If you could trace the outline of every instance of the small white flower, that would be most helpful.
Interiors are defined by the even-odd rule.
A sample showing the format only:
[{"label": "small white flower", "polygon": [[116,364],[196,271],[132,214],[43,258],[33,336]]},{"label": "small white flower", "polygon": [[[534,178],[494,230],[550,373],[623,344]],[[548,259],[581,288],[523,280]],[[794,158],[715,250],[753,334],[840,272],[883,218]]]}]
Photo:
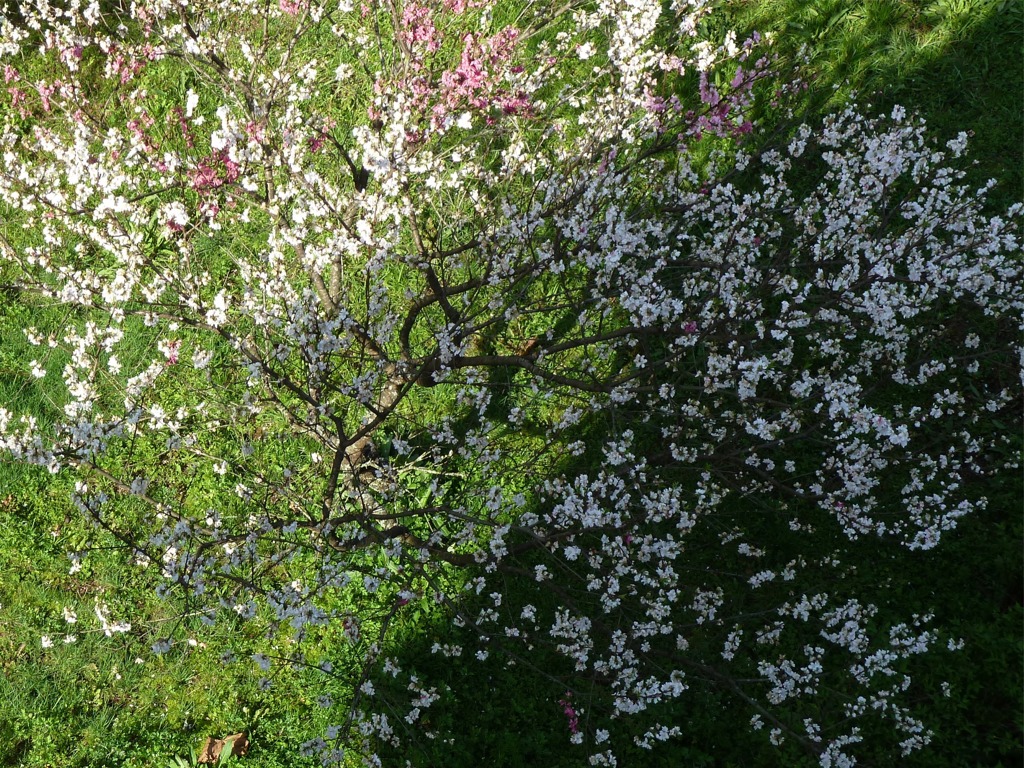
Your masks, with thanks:
[{"label": "small white flower", "polygon": [[193,367],[197,370],[202,370],[208,367],[213,357],[213,351],[198,349],[193,352],[192,359]]}]

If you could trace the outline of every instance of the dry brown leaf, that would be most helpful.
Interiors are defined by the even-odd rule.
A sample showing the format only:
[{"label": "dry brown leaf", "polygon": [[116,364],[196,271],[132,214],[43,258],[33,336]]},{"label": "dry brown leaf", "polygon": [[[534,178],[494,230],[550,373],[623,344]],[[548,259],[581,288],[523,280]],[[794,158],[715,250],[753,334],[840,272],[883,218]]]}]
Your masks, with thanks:
[{"label": "dry brown leaf", "polygon": [[249,744],[246,734],[242,732],[219,739],[207,737],[201,749],[198,759],[198,763],[215,763],[219,760],[224,749],[230,746],[231,756],[243,756],[247,753]]}]

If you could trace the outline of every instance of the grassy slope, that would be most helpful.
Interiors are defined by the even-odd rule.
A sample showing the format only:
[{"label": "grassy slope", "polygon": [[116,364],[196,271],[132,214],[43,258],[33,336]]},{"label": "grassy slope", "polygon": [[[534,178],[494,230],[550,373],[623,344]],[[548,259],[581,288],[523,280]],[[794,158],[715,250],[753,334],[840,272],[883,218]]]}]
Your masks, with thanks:
[{"label": "grassy slope", "polygon": [[[810,44],[810,89],[805,119],[839,105],[856,93],[884,111],[898,103],[920,113],[939,140],[966,130],[972,133],[973,181],[999,180],[991,202],[999,209],[1024,199],[1024,4],[994,0],[826,0],[810,3],[791,0],[732,3],[740,26],[776,30],[782,51],[795,53],[800,43]],[[965,638],[966,647],[933,674],[951,683],[956,703],[940,702],[921,711],[936,733],[934,747],[904,763],[923,766],[1012,765],[1021,763],[1024,664],[1021,649],[1021,541],[1024,535],[1021,477],[1010,474],[983,489],[991,502],[988,512],[969,520],[933,554],[916,559],[914,573],[895,574],[904,584],[898,597],[907,604],[927,606],[936,613],[936,623]]]},{"label": "grassy slope", "polygon": [[[134,656],[148,647],[148,637],[129,639],[116,647],[89,639],[44,653],[33,634],[60,621],[52,607],[67,603],[90,612],[95,590],[129,590],[146,610],[142,623],[160,621],[159,608],[146,600],[145,585],[126,586],[127,571],[112,558],[81,582],[66,578],[66,561],[54,545],[35,546],[66,520],[58,489],[43,478],[4,470],[2,496],[13,495],[0,516],[0,651],[5,673],[0,694],[0,765],[147,765],[159,755],[186,752],[206,735],[252,726],[256,711],[263,707],[255,729],[259,737],[246,764],[269,766],[306,765],[287,744],[309,737],[314,711],[300,703],[298,681],[283,684],[275,694],[259,695],[253,681],[187,652],[171,656],[157,668],[134,664]],[[724,8],[736,27],[776,31],[779,51],[793,57],[802,42],[811,46],[810,81],[805,117],[809,121],[858,92],[881,108],[898,102],[919,110],[941,137],[972,130],[979,177],[995,176],[1002,181],[1000,202],[1021,199],[1022,181],[1021,5],[1014,2],[951,0],[944,2],[802,0],[733,1]],[[935,708],[938,743],[917,765],[1012,765],[1020,739],[1020,486],[1015,477],[994,491],[989,515],[966,522],[950,545],[920,560],[915,574],[905,574],[906,600],[922,601],[924,591],[934,592],[938,621],[968,639],[968,646],[948,671],[957,694],[956,706]],[[424,765],[574,764],[565,746],[558,680],[542,682],[495,659],[486,666],[442,664],[426,652],[434,638],[447,636],[449,628],[427,624],[417,628],[429,640],[410,640],[406,655],[461,693],[436,711],[437,724],[462,734],[459,744],[434,743],[415,756]],[[748,764],[753,742],[731,737],[745,722],[732,722],[720,696],[699,693],[688,700],[689,722],[702,728],[687,744],[646,760],[682,760],[689,764]],[[8,359],[0,370],[0,397],[28,396],[24,377]],[[12,339],[23,320],[17,311],[0,312],[3,337]]]},{"label": "grassy slope", "polygon": [[973,132],[972,155],[978,161],[977,179],[998,178],[1003,194],[995,200],[1001,204],[1020,200],[1024,191],[1024,82],[1021,51],[1024,40],[1024,5],[1004,0],[828,0],[737,0],[726,4],[737,27],[773,32],[782,57],[796,59],[801,46],[808,46],[807,80],[812,86],[805,103],[806,120],[841,106],[851,98],[869,101],[882,110],[899,103],[920,113],[938,138],[949,138],[962,131]]},{"label": "grassy slope", "polygon": [[[1000,181],[990,200],[999,209],[1024,198],[1024,81],[1021,52],[1024,6],[1014,2],[897,0],[735,0],[721,4],[729,27],[773,32],[782,67],[808,57],[800,72],[809,85],[797,117],[809,123],[855,99],[883,113],[898,103],[922,115],[936,139],[945,141],[963,131],[972,132],[973,182]],[[899,764],[934,767],[1015,765],[1021,762],[1022,711],[1021,592],[1022,487],[1019,476],[1010,475],[981,489],[991,500],[988,512],[965,521],[937,550],[914,557],[865,545],[850,553],[872,581],[892,581],[895,616],[914,610],[935,612],[935,624],[966,640],[964,650],[946,655],[922,671],[923,687],[936,691],[942,681],[950,683],[951,698],[920,702],[918,712],[935,731],[934,745]],[[483,670],[431,660],[428,641],[408,645],[408,657],[458,692],[436,708],[434,716],[449,723],[473,722],[476,726],[456,744],[431,744],[416,765],[474,766],[486,762],[504,765],[531,764],[539,750],[549,764],[578,765],[583,755],[567,755],[557,680],[490,658]],[[769,750],[763,738],[749,738],[745,714],[730,716],[732,702],[719,692],[694,690],[677,713],[688,733],[659,752],[626,754],[628,765],[794,765],[795,755]],[[441,642],[466,641],[455,631],[439,626]],[[886,765],[899,759],[883,752],[871,764]],[[898,554],[893,566],[881,561]]]}]

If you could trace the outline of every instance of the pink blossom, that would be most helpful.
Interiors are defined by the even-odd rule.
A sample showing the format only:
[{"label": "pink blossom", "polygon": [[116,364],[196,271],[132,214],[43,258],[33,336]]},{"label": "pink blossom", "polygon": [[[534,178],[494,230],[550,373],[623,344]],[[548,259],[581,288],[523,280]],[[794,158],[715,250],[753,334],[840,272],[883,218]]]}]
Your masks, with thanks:
[{"label": "pink blossom", "polygon": [[224,149],[201,160],[197,168],[192,171],[192,188],[198,191],[206,189],[215,189],[237,180],[241,173],[239,165],[231,159],[228,150]]},{"label": "pink blossom", "polygon": [[220,180],[214,167],[203,162],[193,173],[192,180],[192,185],[194,189],[198,190],[217,187],[221,184]]},{"label": "pink blossom", "polygon": [[262,123],[258,123],[254,121],[248,121],[245,126],[245,133],[253,140],[262,143],[265,141],[265,127]]},{"label": "pink blossom", "polygon": [[563,708],[563,712],[567,719],[569,730],[571,734],[577,734],[579,730],[579,719],[577,711],[572,705],[570,701],[572,696],[571,692],[566,692],[565,697],[558,702]]},{"label": "pink blossom", "polygon": [[442,41],[435,28],[432,13],[429,8],[412,3],[405,5],[401,19],[401,26],[400,33],[405,42],[411,45],[423,45],[428,52],[436,52],[440,47]]},{"label": "pink blossom", "polygon": [[181,342],[179,339],[175,339],[166,343],[166,350],[167,364],[169,367],[178,363],[180,346]]},{"label": "pink blossom", "polygon": [[52,85],[39,84],[38,89],[41,99],[41,104],[45,112],[50,112],[51,108],[51,103],[50,98],[58,89],[56,84]]},{"label": "pink blossom", "polygon": [[513,96],[503,94],[496,97],[494,101],[494,105],[507,115],[520,114],[526,113],[530,110],[531,104],[525,93],[521,92]]}]

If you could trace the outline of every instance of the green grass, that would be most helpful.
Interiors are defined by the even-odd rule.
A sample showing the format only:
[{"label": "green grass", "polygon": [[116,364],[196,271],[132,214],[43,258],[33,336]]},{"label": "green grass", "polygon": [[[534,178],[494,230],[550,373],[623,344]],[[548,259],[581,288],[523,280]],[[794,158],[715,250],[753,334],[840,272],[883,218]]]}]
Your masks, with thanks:
[{"label": "green grass", "polygon": [[[990,201],[995,209],[1021,200],[1024,138],[1024,76],[1021,53],[1024,13],[1019,2],[806,2],[769,0],[721,3],[730,21],[741,28],[773,31],[783,62],[796,63],[801,46],[807,45],[808,62],[798,69],[810,87],[795,105],[796,118],[812,124],[853,97],[882,113],[898,103],[921,115],[940,142],[965,130],[972,133],[973,182],[995,177],[1000,184]],[[849,547],[848,560],[859,566],[848,587],[853,594],[870,594],[879,584],[896,586],[892,593],[881,592],[882,615],[896,621],[912,611],[935,612],[935,625],[966,641],[962,651],[940,653],[914,670],[923,692],[949,683],[950,698],[921,699],[919,714],[937,732],[932,746],[902,761],[907,766],[993,766],[1019,763],[1022,733],[1021,594],[1021,478],[1010,473],[981,490],[992,498],[987,512],[966,520],[933,552],[914,555],[868,542]],[[423,645],[411,644],[406,657],[458,692],[437,705],[436,717],[460,724],[468,717],[486,734],[464,746],[433,743],[414,765],[471,765],[474,757],[493,756],[508,740],[497,725],[530,716],[532,741],[512,745],[510,754],[496,758],[499,763],[525,756],[538,744],[551,744],[549,760],[569,759],[558,742],[558,684],[545,676],[562,668],[556,663],[538,671],[504,666],[508,659],[490,657],[473,696],[473,668],[427,657]],[[764,754],[765,744],[745,737],[746,722],[732,715],[729,697],[710,688],[686,699],[676,721],[686,723],[689,732],[669,755],[632,755],[637,765],[751,765],[754,754],[764,755],[764,765],[796,765],[800,757],[782,752]],[[891,751],[871,755],[872,764],[891,764]],[[443,639],[452,632],[442,627],[429,636]],[[545,692],[538,696],[524,695],[524,689]]]},{"label": "green grass", "polygon": [[[67,552],[87,537],[95,548],[113,543],[81,529],[82,522],[67,510],[64,484],[25,474],[15,495],[7,497],[0,513],[0,601],[5,611],[0,623],[0,655],[5,673],[0,678],[0,765],[67,767],[78,766],[154,766],[199,747],[205,737],[247,731],[254,747],[248,765],[296,767],[316,764],[297,753],[298,742],[318,736],[329,723],[329,712],[319,707],[309,691],[338,694],[337,688],[311,668],[276,665],[267,674],[273,685],[263,691],[248,656],[256,651],[283,656],[293,652],[286,642],[267,640],[258,621],[241,631],[230,626],[208,629],[179,602],[157,599],[151,579],[130,564],[118,549],[95,549],[84,558],[82,571],[69,575]],[[112,618],[131,620],[131,632],[104,637],[93,614],[97,601],[109,604]],[[195,644],[182,641],[161,657],[151,653],[150,645],[174,629],[179,638],[194,637]],[[77,621],[69,624],[61,612],[65,606],[77,613]],[[224,665],[222,655],[230,650],[240,660]],[[52,639],[52,647],[42,647],[41,636]],[[77,638],[71,644],[63,641],[69,633]]]},{"label": "green grass", "polygon": [[828,0],[737,0],[723,5],[730,22],[743,29],[771,33],[783,62],[795,63],[808,59],[798,70],[809,87],[798,107],[800,117],[809,121],[854,99],[873,103],[880,112],[898,103],[923,115],[935,136],[947,140],[961,131],[973,132],[972,155],[978,164],[973,179],[997,178],[1002,188],[992,202],[1003,206],[1020,200],[1024,192],[1024,64],[1021,53],[1024,36],[1024,5],[1006,0]]},{"label": "green grass", "polygon": [[[235,637],[229,627],[207,631],[186,622],[178,628],[203,640],[207,648],[180,646],[160,658],[148,651],[186,607],[153,599],[152,586],[117,548],[96,550],[81,573],[70,575],[65,550],[117,544],[84,526],[67,503],[68,478],[0,464],[0,660],[0,766],[159,766],[198,747],[204,738],[248,730],[254,746],[240,764],[263,768],[290,768],[317,764],[297,754],[297,743],[321,733],[332,713],[317,706],[310,692],[325,690],[323,677],[308,669],[275,668],[271,690],[262,691],[245,654],[286,650],[257,632]],[[844,0],[737,0],[722,5],[725,18],[740,28],[774,31],[783,62],[795,62],[800,45],[809,45],[809,62],[800,70],[810,87],[797,106],[797,117],[811,122],[855,95],[880,111],[897,102],[919,111],[941,138],[972,130],[976,178],[1000,178],[996,205],[1020,199],[1022,186],[1022,9],[1020,3],[978,0],[848,2]],[[1021,699],[1020,486],[1013,477],[995,489],[989,513],[964,522],[947,546],[916,558],[912,575],[880,561],[875,548],[851,549],[868,582],[888,578],[900,583],[896,602],[937,612],[936,622],[968,640],[965,649],[923,670],[928,684],[950,681],[955,698],[924,702],[925,717],[937,727],[936,745],[905,763],[924,766],[1009,765],[1019,756]],[[486,663],[446,660],[428,652],[434,641],[469,643],[470,637],[450,626],[445,612],[427,608],[408,618],[391,652],[446,693],[426,718],[422,729],[461,734],[455,741],[421,735],[411,753],[393,756],[421,765],[580,765],[581,759],[567,748],[565,721],[557,701],[571,682],[553,656],[531,671],[496,651]],[[630,752],[628,764],[748,765],[763,742],[746,734],[746,721],[733,715],[728,697],[711,687],[697,690],[671,711],[671,718],[687,723],[687,737],[657,753]],[[0,405],[50,417],[61,404],[28,374],[27,361],[48,350],[27,346],[20,330],[28,324],[54,329],[74,319],[6,293],[0,315]],[[64,646],[61,606],[74,606],[84,627],[98,598],[132,618],[133,632],[110,639],[80,629],[78,642]],[[323,657],[346,658],[352,654],[335,632],[316,638]],[[444,412],[449,396],[442,387],[429,391],[410,411]],[[145,83],[155,91],[182,93],[194,81],[167,83],[170,75],[155,68]],[[208,244],[212,254],[246,246],[253,233],[224,233],[224,241]],[[351,681],[334,678],[326,684],[340,703],[351,697]],[[509,403],[496,403],[487,416],[498,421],[516,401],[511,375]],[[57,377],[65,361],[55,352],[44,363]],[[224,666],[218,656],[231,648],[241,660]],[[339,121],[355,113],[346,92]],[[152,352],[149,341],[130,351],[140,359]],[[42,649],[38,636],[49,633],[55,647]],[[213,478],[204,478],[210,496],[218,492]],[[781,765],[773,752],[760,765]],[[610,428],[601,423],[592,427],[598,436]],[[524,339],[538,329],[523,327]]]}]

